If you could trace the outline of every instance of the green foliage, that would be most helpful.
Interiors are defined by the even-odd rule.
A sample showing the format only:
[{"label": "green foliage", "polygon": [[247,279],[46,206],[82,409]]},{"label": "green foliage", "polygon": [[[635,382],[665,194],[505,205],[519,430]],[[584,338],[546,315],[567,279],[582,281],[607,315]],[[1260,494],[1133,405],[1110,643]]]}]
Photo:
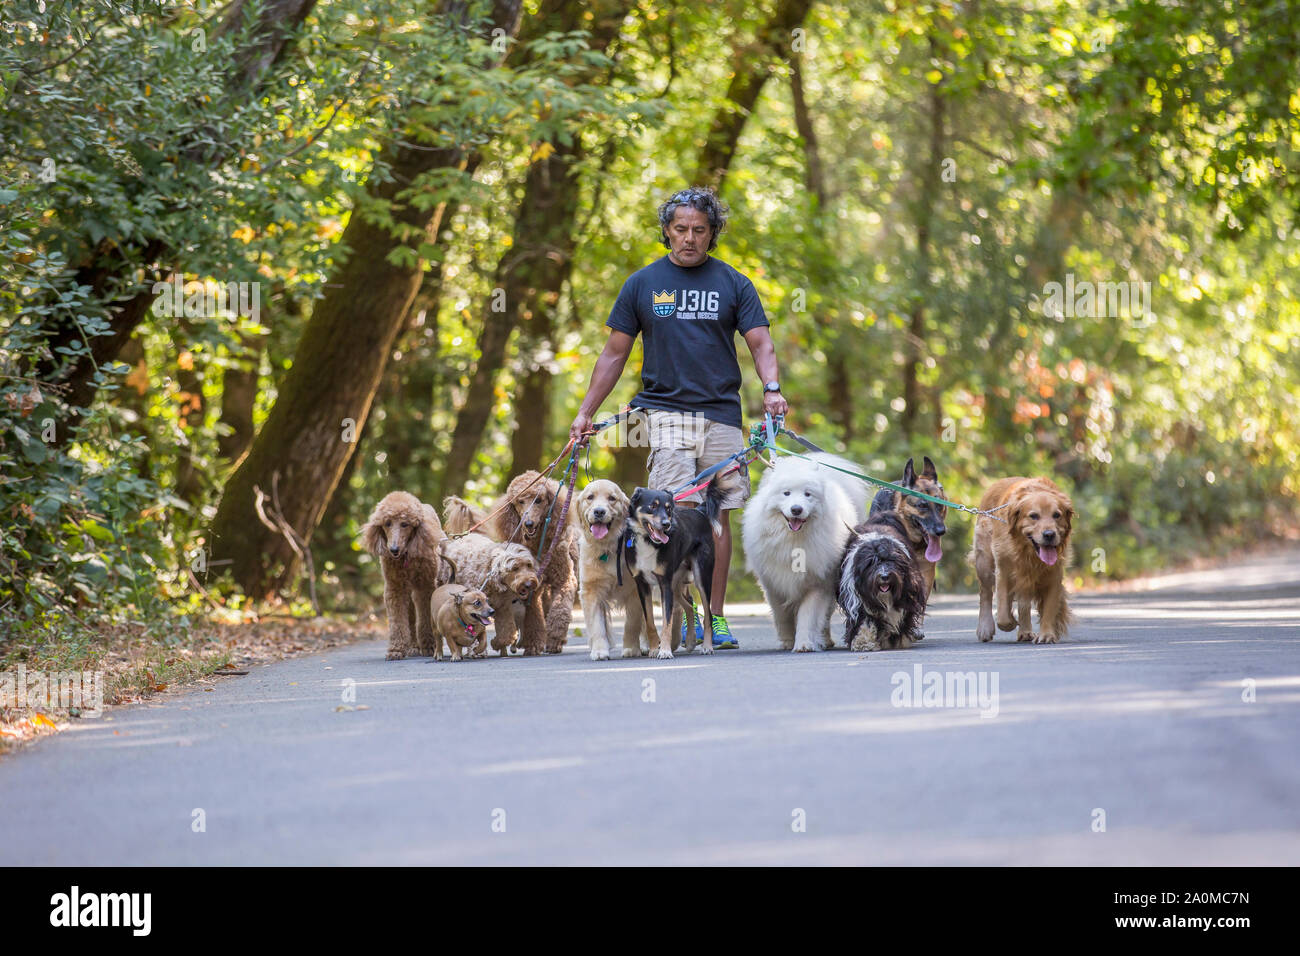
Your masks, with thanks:
[{"label": "green foliage", "polygon": [[[108,404],[98,405],[80,426],[82,441],[69,445],[57,443],[61,431],[66,431],[66,405],[56,400],[57,390],[33,377],[21,358],[41,354],[52,319],[72,315],[87,338],[65,349],[70,356],[87,352],[89,338],[104,332],[104,320],[82,287],[66,288],[68,270],[59,253],[31,252],[27,230],[34,223],[17,209],[19,195],[0,195],[6,226],[0,238],[0,259],[14,285],[0,288],[0,303],[16,314],[19,297],[29,301],[0,339],[0,515],[0,625],[7,629],[52,629],[92,610],[96,617],[110,618],[120,609],[157,612],[161,595],[158,573],[168,563],[159,531],[160,488],[135,468],[144,451],[138,439],[122,430],[122,414]],[[105,389],[116,388],[123,369],[105,368],[96,377]]]},{"label": "green foliage", "polygon": [[[538,363],[553,374],[546,447],[559,452],[605,336],[603,321],[624,277],[662,253],[653,208],[691,176],[734,69],[771,71],[723,189],[735,216],[717,254],[753,278],[768,310],[796,429],[892,480],[908,456],[934,456],[950,496],[973,503],[990,478],[1023,472],[1055,475],[1079,504],[1076,568],[1082,576],[1125,577],[1202,550],[1283,532],[1293,525],[1300,472],[1300,309],[1297,305],[1297,27],[1294,3],[1123,4],[1110,9],[1068,0],[1026,6],[817,2],[798,49],[823,177],[824,202],[811,185],[786,65],[745,60],[768,5],[639,3],[609,52],[593,51],[584,32],[545,33],[515,47],[501,68],[478,20],[458,25],[409,0],[352,0],[320,6],[255,92],[232,90],[229,71],[254,22],[223,34],[216,3],[168,8],[110,0],[71,6],[20,0],[6,6],[0,44],[0,300],[4,325],[0,396],[1,614],[50,627],[63,615],[132,615],[162,601],[192,611],[198,601],[185,575],[232,464],[217,453],[225,376],[261,344],[254,424],[265,421],[313,304],[344,250],[337,241],[352,213],[385,226],[399,243],[389,258],[430,270],[361,434],[355,461],[314,542],[326,606],[356,604],[358,591],[377,587],[352,541],[371,503],[396,486],[431,496],[465,395],[529,170],[556,145],[580,144],[578,244],[549,348],[510,350],[467,488],[451,490],[485,501],[504,483],[522,379]],[[151,280],[142,268],[95,294],[84,282],[116,251],[134,254],[160,236],[169,250],[159,267],[192,282],[261,282],[261,316],[151,314],[134,337],[142,357],[98,370],[104,388],[75,436],[58,389],[34,376],[51,330],[74,315],[83,335],[61,355],[72,359],[110,327],[105,305]],[[1147,307],[1061,316],[1046,307],[1049,283],[1146,283]],[[478,161],[375,192],[392,178],[384,157],[394,139],[417,149],[466,148]],[[968,587],[969,519],[953,516],[940,587]],[[437,237],[403,222],[402,211],[448,206]],[[910,431],[904,427],[905,372],[914,358],[919,402]],[[638,391],[639,345],[606,413]],[[742,348],[747,417],[757,417],[761,397]],[[953,177],[935,177],[930,154],[936,132]],[[737,555],[732,598],[754,597]],[[613,474],[615,455],[595,448],[592,473]],[[45,420],[70,441],[41,441]],[[197,492],[181,488],[185,467],[197,475]]]}]

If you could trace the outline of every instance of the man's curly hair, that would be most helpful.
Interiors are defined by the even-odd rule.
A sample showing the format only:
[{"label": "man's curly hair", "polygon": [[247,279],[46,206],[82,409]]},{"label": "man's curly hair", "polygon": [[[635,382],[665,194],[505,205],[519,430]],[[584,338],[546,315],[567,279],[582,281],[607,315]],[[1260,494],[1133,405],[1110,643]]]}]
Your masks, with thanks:
[{"label": "man's curly hair", "polygon": [[718,237],[725,229],[729,214],[729,207],[716,193],[712,187],[691,186],[674,194],[658,207],[658,216],[661,229],[661,241],[665,247],[671,248],[666,231],[678,207],[689,207],[704,213],[709,223],[711,234],[708,251],[713,251],[716,246]]}]

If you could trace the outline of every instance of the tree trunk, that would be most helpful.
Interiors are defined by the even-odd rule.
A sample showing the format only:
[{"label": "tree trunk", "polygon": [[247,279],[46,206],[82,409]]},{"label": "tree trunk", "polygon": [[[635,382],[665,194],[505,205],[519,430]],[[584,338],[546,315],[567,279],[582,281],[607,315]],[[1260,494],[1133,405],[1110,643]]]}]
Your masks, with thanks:
[{"label": "tree trunk", "polygon": [[192,323],[181,318],[172,337],[173,348],[177,359],[176,373],[179,390],[178,397],[181,405],[178,424],[186,442],[178,449],[176,468],[176,497],[190,503],[198,502],[203,490],[202,474],[195,463],[194,444],[202,430],[205,417],[202,370],[195,368],[193,353],[189,347],[194,331]]},{"label": "tree trunk", "polygon": [[792,51],[793,31],[803,23],[812,5],[812,0],[779,0],[772,18],[760,28],[752,44],[740,45],[734,52],[732,60],[732,78],[726,94],[726,106],[715,114],[702,150],[693,184],[698,185],[711,185],[720,192],[745,124],[770,74],[771,60]]},{"label": "tree trunk", "polygon": [[240,341],[245,350],[238,360],[241,367],[228,367],[223,373],[220,424],[229,429],[229,433],[220,434],[218,438],[218,452],[221,457],[231,462],[237,462],[248,449],[254,438],[253,414],[258,390],[260,364],[265,345],[265,337],[260,335],[252,336],[240,335]]},{"label": "tree trunk", "polygon": [[[246,456],[227,484],[212,526],[213,556],[232,560],[231,573],[247,594],[265,596],[293,575],[297,560],[288,543],[257,520],[254,510],[255,485],[268,493],[275,475],[279,472],[284,519],[308,542],[355,447],[355,434],[366,420],[393,345],[421,283],[421,263],[394,265],[387,255],[400,245],[388,228],[370,221],[358,210],[352,214],[339,243],[351,253],[334,271],[302,335],[293,365],[281,384],[278,400]],[[390,206],[394,221],[436,245],[445,203],[419,210],[409,200],[396,204],[395,195],[436,170],[464,170],[467,152],[460,147],[438,148],[403,146],[396,138],[383,149],[382,158],[393,178],[368,188],[368,201]],[[495,0],[486,35],[496,28],[513,37],[518,30],[522,0]],[[485,68],[498,67],[505,56],[495,54]]]},{"label": "tree trunk", "polygon": [[[525,195],[517,213],[511,247],[497,265],[493,298],[477,343],[479,355],[464,403],[460,409],[439,487],[447,493],[459,491],[464,485],[495,406],[496,379],[505,362],[508,341],[516,326],[521,330],[519,351],[525,371],[520,395],[513,404],[518,422],[512,436],[511,474],[542,465],[548,433],[550,401],[550,370],[536,361],[537,354],[551,352],[550,336],[577,240],[575,228],[580,186],[575,169],[583,155],[576,130],[570,143],[555,142],[553,152],[530,165],[525,184]],[[627,0],[606,0],[585,4],[569,0],[547,0],[534,24],[538,32],[589,30],[591,49],[605,51],[614,40],[631,5]],[[572,78],[573,83],[593,81],[598,71],[594,66],[588,75]],[[504,311],[494,310],[498,300],[504,299]]]},{"label": "tree trunk", "polygon": [[[398,338],[398,351],[402,357],[389,362],[379,404],[385,411],[382,428],[390,480],[422,497],[425,489],[420,486],[429,481],[434,458],[432,425],[440,384],[438,314],[442,290],[442,262],[434,262],[424,277],[403,332]],[[426,478],[417,485],[411,481],[411,472],[417,470]],[[439,498],[429,497],[430,502],[437,504]]]}]

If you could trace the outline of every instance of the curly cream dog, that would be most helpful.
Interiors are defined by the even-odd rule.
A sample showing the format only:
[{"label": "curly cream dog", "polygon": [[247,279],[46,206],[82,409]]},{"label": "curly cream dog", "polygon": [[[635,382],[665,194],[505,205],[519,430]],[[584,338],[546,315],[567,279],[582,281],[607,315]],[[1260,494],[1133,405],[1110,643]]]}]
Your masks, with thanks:
[{"label": "curly cream dog", "polygon": [[[443,501],[448,530],[454,533],[467,529],[471,525],[488,519],[485,529],[496,541],[521,543],[535,552],[545,536],[545,548],[550,550],[566,494],[558,482],[530,470],[513,478],[504,493],[487,513],[481,512],[452,495]],[[560,653],[566,643],[577,586],[578,535],[571,521],[567,521],[542,579],[541,586],[526,607],[522,643],[526,656],[544,653]]]},{"label": "curly cream dog", "polygon": [[604,479],[589,482],[577,497],[575,506],[581,535],[579,542],[579,593],[589,638],[591,660],[608,660],[610,656],[610,616],[615,608],[622,607],[625,611],[622,657],[636,657],[642,654],[640,640],[643,629],[643,614],[638,597],[634,574],[626,567],[621,554],[629,508],[629,498],[615,482]]},{"label": "curly cream dog", "polygon": [[[525,546],[519,544],[494,542],[483,534],[471,533],[448,541],[442,548],[447,563],[455,566],[454,582],[481,590],[487,597],[494,617],[495,632],[490,645],[504,657],[517,641],[526,606],[540,586],[535,559]],[[449,583],[452,578],[449,567],[439,576],[442,583]]]}]

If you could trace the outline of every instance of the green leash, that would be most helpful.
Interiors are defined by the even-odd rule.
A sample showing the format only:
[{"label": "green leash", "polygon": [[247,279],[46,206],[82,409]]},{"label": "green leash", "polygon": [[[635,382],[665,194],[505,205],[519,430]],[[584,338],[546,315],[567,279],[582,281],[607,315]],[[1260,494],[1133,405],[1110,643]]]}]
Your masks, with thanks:
[{"label": "green leash", "polygon": [[787,456],[800,458],[811,461],[820,466],[843,473],[872,484],[960,511],[1001,521],[1005,524],[1006,520],[993,512],[1009,506],[1009,502],[995,509],[983,510],[934,496],[887,481],[820,461],[815,461],[806,454],[789,450],[776,445],[774,438],[775,434],[787,435],[805,447],[815,451],[823,451],[810,442],[785,427],[782,420],[773,421],[769,415],[765,423],[753,425],[751,432],[754,441],[764,447]]}]

